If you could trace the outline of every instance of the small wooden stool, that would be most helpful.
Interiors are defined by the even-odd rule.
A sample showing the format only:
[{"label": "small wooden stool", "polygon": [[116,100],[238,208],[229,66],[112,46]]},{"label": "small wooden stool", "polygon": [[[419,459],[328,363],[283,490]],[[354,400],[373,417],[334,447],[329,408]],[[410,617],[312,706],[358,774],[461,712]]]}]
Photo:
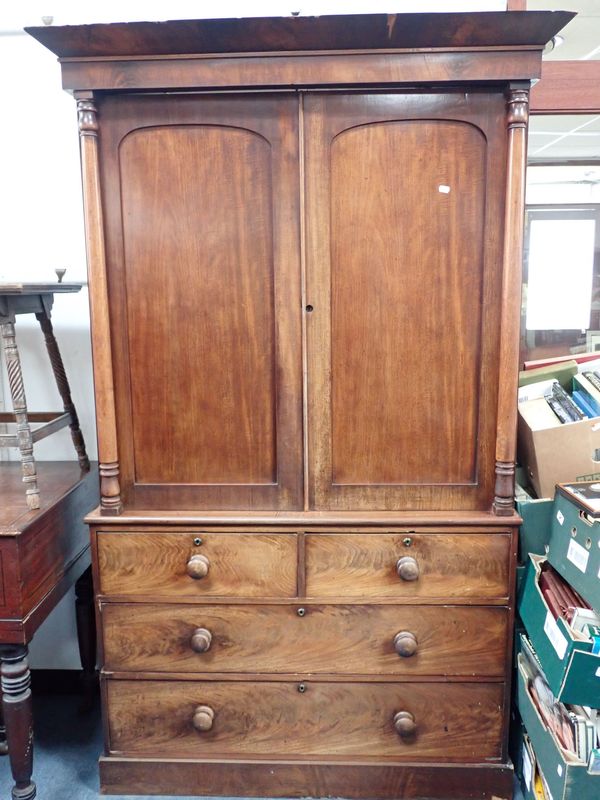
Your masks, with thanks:
[{"label": "small wooden stool", "polygon": [[[40,502],[33,448],[34,443],[69,425],[81,469],[89,470],[89,462],[60,352],[55,338],[51,321],[51,313],[54,292],[69,293],[81,291],[81,283],[61,283],[59,278],[59,283],[47,284],[0,284],[0,329],[3,343],[14,413],[0,413],[0,422],[17,422],[17,434],[0,434],[0,447],[18,447],[21,455],[22,479],[26,486],[26,500],[28,508],[34,510],[40,508]],[[20,359],[15,334],[15,319],[17,314],[34,313],[41,326],[52,368],[64,408],[64,412],[28,412]],[[46,423],[32,431],[29,422],[39,422]]]}]

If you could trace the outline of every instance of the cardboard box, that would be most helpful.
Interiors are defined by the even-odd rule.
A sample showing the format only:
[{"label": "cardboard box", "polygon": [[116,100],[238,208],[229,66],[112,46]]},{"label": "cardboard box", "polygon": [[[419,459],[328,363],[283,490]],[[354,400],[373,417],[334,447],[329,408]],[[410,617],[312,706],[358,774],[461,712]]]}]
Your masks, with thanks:
[{"label": "cardboard box", "polygon": [[516,572],[516,594],[518,598],[521,594],[525,579],[526,575],[527,569],[526,565],[522,564],[517,565]]},{"label": "cardboard box", "polygon": [[[546,780],[554,800],[597,800],[600,796],[600,775],[589,774],[587,765],[566,754],[540,716],[528,691],[526,675],[521,664],[523,656],[519,656],[517,675],[517,705],[525,728],[531,744],[531,749],[528,754],[534,760],[531,766],[533,776],[536,766],[540,769]],[[529,767],[525,757],[522,769],[524,780],[529,795],[530,788],[526,779]]]},{"label": "cardboard box", "polygon": [[539,587],[540,566],[546,559],[532,555],[528,564],[526,576],[518,603],[518,611],[550,687],[556,698],[563,702],[600,708],[600,654],[592,654],[593,643],[578,637],[563,618],[556,620],[550,611]]},{"label": "cardboard box", "polygon": [[527,477],[539,498],[554,498],[555,484],[579,481],[587,481],[600,480],[600,417],[571,423],[561,424],[551,427],[546,426],[547,420],[536,413],[538,401],[534,400],[519,404],[518,425],[518,443],[519,461],[526,470]]},{"label": "cardboard box", "polygon": [[519,563],[527,563],[529,554],[546,555],[550,539],[553,516],[553,499],[549,498],[541,499],[517,499],[516,504],[517,512],[522,519],[522,523],[519,529]]},{"label": "cardboard box", "polygon": [[521,790],[523,796],[523,800],[538,800],[535,790],[535,783],[538,773],[542,771],[539,765],[528,734],[524,732],[521,737],[520,744],[518,765],[515,761],[515,771],[520,782]]},{"label": "cardboard box", "polygon": [[600,483],[583,483],[579,484],[558,486],[552,518],[552,531],[549,546],[548,561],[564,578],[594,609],[600,613]]}]

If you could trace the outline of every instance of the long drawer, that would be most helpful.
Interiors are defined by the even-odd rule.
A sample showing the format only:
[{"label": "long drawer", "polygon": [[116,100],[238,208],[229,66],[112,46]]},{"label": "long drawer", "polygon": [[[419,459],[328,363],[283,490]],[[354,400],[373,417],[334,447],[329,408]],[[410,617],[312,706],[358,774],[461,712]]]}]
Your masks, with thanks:
[{"label": "long drawer", "polygon": [[100,532],[97,537],[100,590],[101,594],[126,595],[149,595],[168,598],[217,596],[230,597],[294,597],[297,592],[297,538],[295,534],[224,533],[140,533]]},{"label": "long drawer", "polygon": [[238,673],[316,673],[408,675],[503,676],[506,657],[508,614],[502,607],[359,605],[191,605],[119,604],[107,603],[102,606],[105,666],[109,670],[130,670]]},{"label": "long drawer", "polygon": [[113,680],[106,681],[110,753],[117,754],[188,758],[230,756],[284,757],[288,756],[369,757],[391,760],[437,759],[480,762],[501,757],[503,684],[468,683],[430,683],[232,682]]},{"label": "long drawer", "polygon": [[435,598],[461,599],[470,598],[492,599],[509,597],[511,535],[507,533],[478,534],[460,533],[430,533],[412,532],[408,534],[397,533],[365,534],[346,533],[312,534],[306,535],[306,596],[318,598],[336,597],[341,598],[365,597],[382,599]]}]

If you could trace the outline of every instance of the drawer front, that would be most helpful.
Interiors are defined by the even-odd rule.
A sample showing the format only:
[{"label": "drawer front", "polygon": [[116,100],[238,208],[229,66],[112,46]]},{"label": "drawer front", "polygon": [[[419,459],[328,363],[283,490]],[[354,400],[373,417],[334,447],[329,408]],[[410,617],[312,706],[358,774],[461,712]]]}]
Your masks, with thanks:
[{"label": "drawer front", "polygon": [[306,596],[315,598],[342,597],[396,598],[400,600],[411,598],[435,599],[444,598],[461,600],[467,598],[495,599],[508,597],[509,589],[511,535],[507,533],[487,534],[449,534],[421,533],[399,534],[309,534],[306,538]]},{"label": "drawer front", "polygon": [[[107,680],[110,752],[119,754],[185,758],[228,756],[284,757],[288,756],[369,757],[392,760],[439,759],[459,761],[479,761],[501,757],[503,684],[469,683],[387,683],[267,682],[135,681]],[[394,717],[403,711],[410,715],[416,728],[412,735],[399,736],[394,726]]]},{"label": "drawer front", "polygon": [[505,669],[508,615],[506,608],[494,607],[482,608],[463,606],[377,606],[257,605],[253,606],[195,605],[133,605],[108,603],[102,607],[105,667],[110,670],[131,670],[236,673],[315,673],[456,676],[502,676]]},{"label": "drawer front", "polygon": [[[100,582],[100,593],[110,595],[149,595],[169,598],[188,597],[201,598],[206,596],[225,597],[295,597],[297,589],[297,547],[295,534],[183,533],[109,533],[101,532],[97,535]],[[194,544],[200,538],[201,545]]]}]

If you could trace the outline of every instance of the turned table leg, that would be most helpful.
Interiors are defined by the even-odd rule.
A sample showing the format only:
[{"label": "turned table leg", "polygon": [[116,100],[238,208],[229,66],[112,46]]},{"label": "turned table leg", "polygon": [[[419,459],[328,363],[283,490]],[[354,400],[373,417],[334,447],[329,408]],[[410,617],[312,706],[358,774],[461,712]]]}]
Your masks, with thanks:
[{"label": "turned table leg", "polygon": [[76,451],[81,469],[85,471],[89,470],[90,466],[78,417],[73,401],[61,354],[58,347],[49,312],[43,311],[35,314],[44,336],[47,350],[58,389],[63,403],[64,411],[70,414],[70,427],[72,440]]},{"label": "turned table leg", "polygon": [[8,747],[6,737],[6,730],[4,722],[4,717],[2,704],[1,699],[1,690],[0,692],[0,756],[7,755],[8,751]]},{"label": "turned table leg", "polygon": [[75,584],[77,633],[80,657],[83,671],[83,680],[84,708],[90,708],[93,704],[97,681],[96,668],[97,651],[96,646],[96,631],[93,584],[91,567],[87,568]]},{"label": "turned table leg", "polygon": [[33,766],[33,725],[32,702],[30,683],[30,674],[27,659],[27,647],[23,645],[1,645],[0,650],[2,698],[10,764],[15,785],[12,790],[12,800],[33,800],[36,795],[36,786],[31,779]]},{"label": "turned table leg", "polygon": [[36,468],[33,453],[33,440],[28,418],[26,398],[19,355],[16,340],[14,323],[9,321],[0,325],[4,348],[10,389],[17,428],[17,433],[21,459],[23,481],[26,485],[26,501],[29,509],[38,509],[40,505]]}]

